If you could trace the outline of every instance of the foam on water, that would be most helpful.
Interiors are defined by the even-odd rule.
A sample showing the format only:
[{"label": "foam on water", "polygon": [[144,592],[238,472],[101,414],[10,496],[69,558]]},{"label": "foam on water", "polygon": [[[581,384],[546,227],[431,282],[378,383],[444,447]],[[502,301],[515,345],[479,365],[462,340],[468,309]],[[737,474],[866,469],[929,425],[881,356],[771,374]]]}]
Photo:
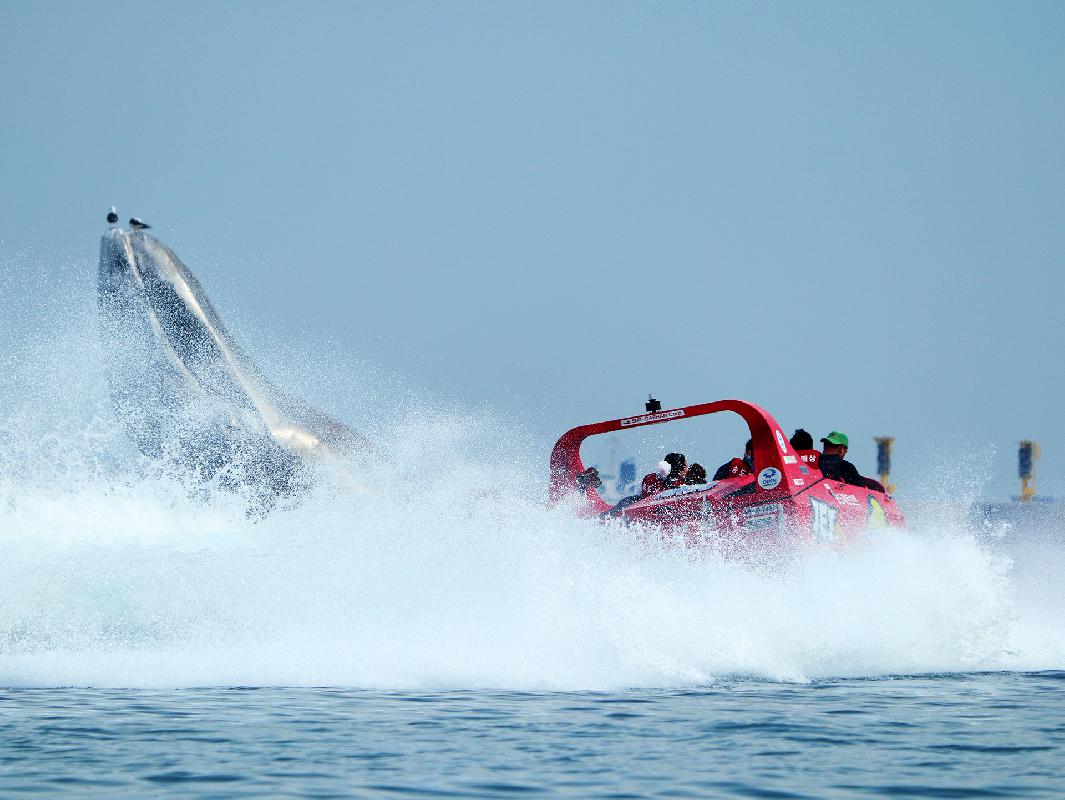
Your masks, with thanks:
[{"label": "foam on water", "polygon": [[912,534],[880,533],[847,553],[826,552],[771,565],[732,564],[708,554],[666,549],[620,528],[584,522],[544,505],[547,445],[492,414],[460,415],[422,405],[370,432],[405,469],[378,477],[379,492],[366,498],[322,486],[300,504],[255,523],[242,514],[243,504],[223,493],[200,499],[132,452],[106,401],[100,349],[89,314],[68,334],[33,338],[8,366],[15,381],[0,417],[0,686],[336,685],[389,688],[489,688],[567,689],[694,685],[733,675],[785,680],[934,672],[1058,668],[1065,666],[1065,602],[1056,582],[1065,562],[1059,531],[1016,552],[925,516]]}]

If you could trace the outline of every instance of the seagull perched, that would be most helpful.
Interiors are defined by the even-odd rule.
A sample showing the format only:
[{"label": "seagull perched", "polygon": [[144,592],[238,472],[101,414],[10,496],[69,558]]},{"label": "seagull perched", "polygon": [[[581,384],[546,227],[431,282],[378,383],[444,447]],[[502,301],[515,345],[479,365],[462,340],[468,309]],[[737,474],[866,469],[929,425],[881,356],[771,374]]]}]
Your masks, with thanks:
[{"label": "seagull perched", "polygon": [[135,217],[129,220],[129,224],[131,228],[136,229],[147,229],[151,227],[150,225]]},{"label": "seagull perched", "polygon": [[117,209],[112,206],[109,211],[106,217],[106,221],[111,225],[114,226],[118,221]]}]

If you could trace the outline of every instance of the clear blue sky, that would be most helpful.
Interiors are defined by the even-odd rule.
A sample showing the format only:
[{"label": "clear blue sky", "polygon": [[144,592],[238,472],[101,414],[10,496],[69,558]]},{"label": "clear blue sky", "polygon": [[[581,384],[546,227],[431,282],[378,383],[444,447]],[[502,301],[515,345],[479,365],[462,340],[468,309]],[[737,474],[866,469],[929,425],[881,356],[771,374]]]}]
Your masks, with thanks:
[{"label": "clear blue sky", "polygon": [[[484,402],[539,432],[546,444],[572,424],[636,412],[648,390],[671,406],[735,395],[767,405],[786,427],[849,431],[859,467],[872,468],[872,434],[896,434],[898,477],[912,483],[949,448],[960,461],[997,445],[992,498],[1014,492],[1015,444],[1023,436],[1042,441],[1041,489],[1065,496],[1063,260],[1065,233],[1065,3],[411,3],[18,3],[0,0],[0,241],[6,291],[51,262],[90,282],[106,207],[146,218],[188,260],[239,337],[254,351],[263,332],[328,342],[453,402]],[[18,337],[10,316],[0,335]]]}]

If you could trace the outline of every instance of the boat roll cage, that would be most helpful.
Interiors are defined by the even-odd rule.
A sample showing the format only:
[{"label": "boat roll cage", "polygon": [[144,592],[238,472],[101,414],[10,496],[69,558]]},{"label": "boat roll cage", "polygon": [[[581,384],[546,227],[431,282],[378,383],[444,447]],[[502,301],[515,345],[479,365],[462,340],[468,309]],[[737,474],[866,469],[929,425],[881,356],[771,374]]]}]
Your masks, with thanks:
[{"label": "boat roll cage", "polygon": [[[789,494],[793,487],[805,485],[804,477],[799,468],[797,458],[779,424],[772,415],[758,405],[742,400],[729,399],[665,410],[648,412],[639,415],[575,427],[562,435],[556,443],[551,454],[551,479],[549,489],[549,503],[556,504],[577,490],[577,477],[585,468],[580,456],[580,448],[585,439],[599,435],[643,426],[661,424],[722,412],[733,412],[742,417],[748,426],[753,444],[754,462],[759,475],[767,469],[778,469],[783,479],[779,481],[779,494]],[[607,511],[611,506],[590,486],[586,491],[588,501],[596,512]]]}]

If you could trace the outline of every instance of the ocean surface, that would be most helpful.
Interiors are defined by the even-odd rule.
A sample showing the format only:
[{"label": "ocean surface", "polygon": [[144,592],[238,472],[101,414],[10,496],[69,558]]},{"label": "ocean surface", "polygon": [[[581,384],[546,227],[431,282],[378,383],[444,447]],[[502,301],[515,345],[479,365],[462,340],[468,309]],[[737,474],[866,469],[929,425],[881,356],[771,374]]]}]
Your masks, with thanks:
[{"label": "ocean surface", "polygon": [[113,797],[184,796],[223,798],[264,797],[723,797],[808,798],[840,796],[943,797],[1060,797],[1065,791],[1065,672],[923,676],[872,680],[822,680],[800,685],[732,680],[695,688],[596,692],[451,691],[393,692],[329,688],[230,688],[163,690],[27,689],[0,691],[0,792],[3,796],[77,794]]}]

